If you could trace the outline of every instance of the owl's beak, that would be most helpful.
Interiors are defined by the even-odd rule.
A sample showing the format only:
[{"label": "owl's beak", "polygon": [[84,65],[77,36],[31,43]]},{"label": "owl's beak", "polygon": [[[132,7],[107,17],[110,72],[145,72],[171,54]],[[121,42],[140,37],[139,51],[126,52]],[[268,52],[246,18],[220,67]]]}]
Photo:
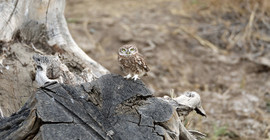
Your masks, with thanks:
[{"label": "owl's beak", "polygon": [[127,53],[128,54],[130,54],[129,50]]}]

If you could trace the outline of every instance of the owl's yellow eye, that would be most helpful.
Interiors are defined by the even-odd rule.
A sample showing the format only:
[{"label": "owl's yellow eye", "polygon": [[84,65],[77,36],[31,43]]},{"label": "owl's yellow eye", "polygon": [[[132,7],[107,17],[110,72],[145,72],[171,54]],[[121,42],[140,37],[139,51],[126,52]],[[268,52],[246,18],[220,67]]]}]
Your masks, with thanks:
[{"label": "owl's yellow eye", "polygon": [[134,51],[136,49],[133,48],[131,49],[130,50],[130,51]]},{"label": "owl's yellow eye", "polygon": [[121,49],[122,53],[123,52],[127,51],[125,49]]}]

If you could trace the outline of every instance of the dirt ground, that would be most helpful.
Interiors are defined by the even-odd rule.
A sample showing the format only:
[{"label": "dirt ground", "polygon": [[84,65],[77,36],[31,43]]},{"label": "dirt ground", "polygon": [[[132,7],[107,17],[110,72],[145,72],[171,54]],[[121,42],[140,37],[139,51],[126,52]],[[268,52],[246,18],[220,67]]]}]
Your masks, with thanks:
[{"label": "dirt ground", "polygon": [[207,118],[200,117],[194,113],[189,116],[186,124],[188,128],[198,130],[207,134],[207,139],[215,140],[220,139],[262,140],[270,139],[270,56],[270,17],[270,3],[266,0],[257,1],[253,0],[235,0],[223,1],[207,0],[203,1],[195,0],[149,0],[145,1],[137,0],[116,0],[112,1],[106,0],[67,0],[66,16],[71,34],[80,47],[91,57],[113,73],[122,74],[117,61],[117,52],[119,47],[124,44],[131,43],[136,44],[146,59],[151,70],[148,77],[141,78],[157,97],[172,93],[178,95],[186,91],[196,91],[202,96],[202,103],[207,114]]}]

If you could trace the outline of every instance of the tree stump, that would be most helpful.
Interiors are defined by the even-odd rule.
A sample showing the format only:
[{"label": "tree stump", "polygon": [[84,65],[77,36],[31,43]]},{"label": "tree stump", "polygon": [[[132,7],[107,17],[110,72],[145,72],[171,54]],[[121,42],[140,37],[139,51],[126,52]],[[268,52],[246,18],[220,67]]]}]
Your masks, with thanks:
[{"label": "tree stump", "polygon": [[[0,122],[0,138],[3,139],[55,139],[59,140],[72,139],[79,139],[86,140],[90,138],[99,140],[108,139],[139,140],[147,139],[151,140],[166,139],[177,139],[190,140],[195,139],[190,132],[187,131],[180,121],[176,107],[167,100],[163,98],[154,97],[141,81],[126,80],[122,76],[109,74],[101,77],[89,83],[84,83],[80,85],[72,86],[73,85],[60,84],[56,82],[47,82],[44,86],[40,87],[35,96],[31,97],[27,103],[23,106],[21,110],[9,117],[3,118]],[[189,109],[186,105],[185,110]]]},{"label": "tree stump", "polygon": [[[0,95],[0,100],[3,101],[0,105],[0,139],[6,140],[39,139],[53,140],[54,139],[64,140],[69,139],[95,139],[99,140],[116,139],[130,140],[141,139],[164,139],[169,140],[173,139],[190,140],[198,139],[206,135],[199,132],[187,130],[182,123],[180,117],[188,115],[189,112],[194,110],[201,115],[205,116],[205,113],[201,106],[200,96],[194,92],[188,92],[177,98],[172,98],[168,97],[164,98],[155,97],[149,90],[140,80],[136,81],[124,79],[122,76],[111,74],[106,69],[86,55],[76,44],[69,33],[63,13],[64,12],[65,0],[45,0],[41,1],[33,0],[8,0],[0,2],[0,15],[2,19],[0,22],[0,67],[1,77],[11,76],[3,80],[11,85],[17,82],[17,86],[7,86],[1,85],[0,87],[5,93]],[[25,93],[27,90],[25,96],[30,98],[25,103],[21,101],[21,94]],[[8,102],[10,95],[13,95],[16,99],[13,103]],[[20,111],[12,110],[8,112],[7,105]],[[39,89],[34,79],[41,83]],[[10,113],[14,113],[11,116],[5,115]],[[19,62],[13,64],[8,62]],[[37,53],[42,55],[33,55]],[[13,72],[17,72],[14,76]]]}]

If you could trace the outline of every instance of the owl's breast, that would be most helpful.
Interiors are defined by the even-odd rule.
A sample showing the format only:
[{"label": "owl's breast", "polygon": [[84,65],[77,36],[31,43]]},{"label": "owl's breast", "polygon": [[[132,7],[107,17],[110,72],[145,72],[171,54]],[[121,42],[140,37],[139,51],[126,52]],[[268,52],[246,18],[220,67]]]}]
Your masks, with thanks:
[{"label": "owl's breast", "polygon": [[119,56],[118,61],[119,59],[120,64],[125,68],[130,68],[135,66],[136,65],[134,57],[127,57]]}]

